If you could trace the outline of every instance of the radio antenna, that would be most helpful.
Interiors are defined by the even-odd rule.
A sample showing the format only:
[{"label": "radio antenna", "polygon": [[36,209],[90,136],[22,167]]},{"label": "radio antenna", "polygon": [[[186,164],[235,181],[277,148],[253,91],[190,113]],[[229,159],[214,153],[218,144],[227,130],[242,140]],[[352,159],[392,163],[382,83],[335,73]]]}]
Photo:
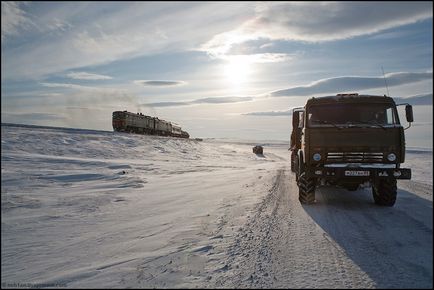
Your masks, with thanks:
[{"label": "radio antenna", "polygon": [[387,82],[384,71],[383,66],[381,66],[382,71],[384,79],[387,92],[387,95],[390,96],[388,88]]}]

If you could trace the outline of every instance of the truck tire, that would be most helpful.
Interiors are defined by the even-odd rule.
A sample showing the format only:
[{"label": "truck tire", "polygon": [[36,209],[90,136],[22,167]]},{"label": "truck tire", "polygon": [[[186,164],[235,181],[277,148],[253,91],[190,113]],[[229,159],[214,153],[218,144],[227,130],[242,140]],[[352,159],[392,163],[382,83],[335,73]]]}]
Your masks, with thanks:
[{"label": "truck tire", "polygon": [[[300,159],[298,155],[295,155],[294,161],[295,171],[295,175],[297,185],[298,185],[299,179],[300,174],[304,171],[303,165],[300,163]],[[301,159],[302,161],[302,156]]]},{"label": "truck tire", "polygon": [[292,172],[296,172],[296,154],[294,154],[294,150],[291,154],[291,170]]},{"label": "truck tire", "polygon": [[299,177],[298,179],[299,195],[299,201],[303,204],[310,204],[314,203],[315,199],[315,186],[316,188],[315,180],[312,178],[306,178],[305,172],[302,172]]},{"label": "truck tire", "polygon": [[377,205],[386,206],[392,206],[394,205],[396,201],[397,191],[396,179],[383,179],[385,180],[381,180],[372,186],[372,192],[374,200]]}]

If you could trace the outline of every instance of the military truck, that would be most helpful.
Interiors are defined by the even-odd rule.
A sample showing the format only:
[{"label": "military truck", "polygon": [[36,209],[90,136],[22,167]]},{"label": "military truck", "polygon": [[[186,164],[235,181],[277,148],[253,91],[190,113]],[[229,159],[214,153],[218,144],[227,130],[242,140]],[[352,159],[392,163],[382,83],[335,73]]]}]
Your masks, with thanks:
[{"label": "military truck", "polygon": [[[400,164],[405,161],[405,143],[404,130],[410,127],[413,120],[413,113],[412,106],[408,104],[396,104],[392,97],[384,96],[360,95],[356,93],[314,98],[310,98],[303,107],[293,109],[292,116],[293,129],[291,135],[291,170],[294,172],[299,190],[299,201],[303,204],[315,203],[315,191],[318,186],[327,185],[334,185],[343,187],[351,191],[357,190],[360,185],[372,186],[372,192],[375,203],[382,206],[393,206],[396,200],[397,192],[397,179],[411,179],[411,169],[400,168]],[[409,124],[405,129],[400,123],[397,106],[405,105],[406,119]]]}]

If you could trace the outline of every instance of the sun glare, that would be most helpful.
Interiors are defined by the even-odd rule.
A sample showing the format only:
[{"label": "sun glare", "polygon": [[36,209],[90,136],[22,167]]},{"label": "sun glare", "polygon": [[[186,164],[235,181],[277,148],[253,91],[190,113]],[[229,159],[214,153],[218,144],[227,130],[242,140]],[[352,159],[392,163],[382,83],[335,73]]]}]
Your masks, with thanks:
[{"label": "sun glare", "polygon": [[226,79],[232,86],[236,87],[240,87],[248,81],[249,77],[252,67],[252,63],[248,58],[241,56],[232,56],[227,60],[227,64],[224,67],[224,75]]}]

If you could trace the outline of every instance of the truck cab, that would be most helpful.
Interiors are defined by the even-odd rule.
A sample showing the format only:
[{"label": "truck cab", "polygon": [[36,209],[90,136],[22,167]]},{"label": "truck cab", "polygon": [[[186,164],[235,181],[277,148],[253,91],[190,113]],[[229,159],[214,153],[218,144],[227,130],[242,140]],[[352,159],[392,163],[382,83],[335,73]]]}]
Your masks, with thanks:
[{"label": "truck cab", "polygon": [[[301,203],[313,203],[315,199],[315,190],[318,186],[327,185],[335,185],[343,187],[349,190],[357,190],[362,183],[372,186],[373,197],[376,204],[386,206],[393,206],[396,200],[396,179],[411,179],[411,169],[400,168],[400,164],[405,161],[405,142],[404,129],[400,123],[397,107],[392,97],[351,94],[338,94],[338,95],[309,99],[303,108],[297,108],[293,110],[293,130],[291,134],[291,170],[295,173],[299,191],[299,199]],[[407,121],[412,122],[413,118],[411,105],[406,104]]]}]

